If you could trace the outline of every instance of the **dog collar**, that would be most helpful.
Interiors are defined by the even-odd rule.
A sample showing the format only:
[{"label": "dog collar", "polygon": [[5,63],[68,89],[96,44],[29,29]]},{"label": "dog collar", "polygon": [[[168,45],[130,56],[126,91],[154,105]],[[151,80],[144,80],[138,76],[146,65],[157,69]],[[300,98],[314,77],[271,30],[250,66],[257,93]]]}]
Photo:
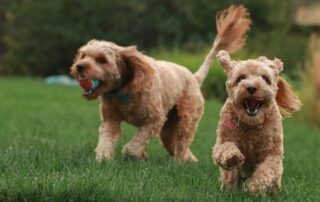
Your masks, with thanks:
[{"label": "dog collar", "polygon": [[228,120],[224,120],[222,124],[224,127],[227,127],[231,129],[237,129],[239,126],[239,119],[235,120],[230,120],[232,121]]},{"label": "dog collar", "polygon": [[117,92],[105,92],[104,95],[105,98],[113,98],[117,99],[123,104],[127,104],[131,101],[131,97],[128,93],[124,93],[119,91]]}]

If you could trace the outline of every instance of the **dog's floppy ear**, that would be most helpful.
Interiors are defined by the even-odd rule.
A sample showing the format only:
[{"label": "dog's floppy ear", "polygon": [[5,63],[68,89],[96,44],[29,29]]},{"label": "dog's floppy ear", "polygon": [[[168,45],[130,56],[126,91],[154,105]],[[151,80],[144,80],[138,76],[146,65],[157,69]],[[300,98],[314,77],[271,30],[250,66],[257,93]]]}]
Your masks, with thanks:
[{"label": "dog's floppy ear", "polygon": [[130,71],[132,75],[131,76],[130,80],[126,86],[124,86],[123,91],[132,92],[137,92],[143,87],[148,85],[148,80],[149,82],[153,73],[153,70],[145,59],[143,55],[137,50],[135,46],[130,46],[122,49],[120,52],[122,63],[126,66],[125,71]]},{"label": "dog's floppy ear", "polygon": [[228,52],[224,50],[222,50],[218,52],[216,56],[219,63],[223,68],[225,72],[226,73],[230,72],[233,68],[235,64],[234,65],[234,61],[232,61]]},{"label": "dog's floppy ear", "polygon": [[295,94],[293,90],[289,84],[281,77],[279,77],[278,85],[278,89],[276,97],[276,101],[280,110],[281,115],[284,117],[288,117],[293,113],[300,110],[302,104],[298,97]]}]

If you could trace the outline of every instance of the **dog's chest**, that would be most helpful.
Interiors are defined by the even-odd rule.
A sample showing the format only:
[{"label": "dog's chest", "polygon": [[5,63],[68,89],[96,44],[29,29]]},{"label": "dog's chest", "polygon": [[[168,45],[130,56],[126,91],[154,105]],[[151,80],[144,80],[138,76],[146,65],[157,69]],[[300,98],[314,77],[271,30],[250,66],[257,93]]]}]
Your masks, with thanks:
[{"label": "dog's chest", "polygon": [[247,160],[253,163],[258,163],[264,160],[265,158],[270,152],[274,146],[274,141],[272,136],[265,134],[265,131],[262,129],[244,130],[238,129],[241,131],[236,135],[238,136],[237,140],[237,144],[242,153],[245,155],[246,159]]},{"label": "dog's chest", "polygon": [[142,106],[136,106],[128,104],[129,105],[123,106],[119,106],[118,108],[120,113],[123,120],[127,122],[138,126],[144,123],[144,121],[148,118],[149,114],[147,108],[143,108]]}]

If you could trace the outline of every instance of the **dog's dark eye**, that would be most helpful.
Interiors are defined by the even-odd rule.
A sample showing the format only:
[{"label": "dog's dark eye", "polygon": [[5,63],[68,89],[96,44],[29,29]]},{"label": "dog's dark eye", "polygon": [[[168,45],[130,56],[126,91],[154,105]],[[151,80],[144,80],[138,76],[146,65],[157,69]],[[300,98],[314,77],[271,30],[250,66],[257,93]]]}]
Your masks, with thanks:
[{"label": "dog's dark eye", "polygon": [[239,83],[246,78],[244,75],[239,76],[236,80],[236,83]]},{"label": "dog's dark eye", "polygon": [[97,61],[95,62],[102,64],[106,63],[107,61],[105,57],[98,57],[94,59]]},{"label": "dog's dark eye", "polygon": [[84,54],[82,54],[80,58],[82,59],[87,55]]},{"label": "dog's dark eye", "polygon": [[271,83],[270,79],[266,76],[262,76],[262,78],[267,84],[271,84]]}]

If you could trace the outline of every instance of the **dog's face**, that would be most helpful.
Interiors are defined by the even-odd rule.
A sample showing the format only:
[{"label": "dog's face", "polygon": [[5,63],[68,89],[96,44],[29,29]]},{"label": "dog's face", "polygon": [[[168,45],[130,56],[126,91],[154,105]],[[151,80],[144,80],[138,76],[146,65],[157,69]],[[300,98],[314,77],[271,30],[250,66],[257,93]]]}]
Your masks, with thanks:
[{"label": "dog's face", "polygon": [[117,65],[116,45],[110,42],[104,42],[92,40],[85,45],[78,49],[78,52],[74,60],[73,64],[71,68],[71,74],[78,80],[84,79],[91,80],[95,79],[100,81],[99,87],[89,94],[85,92],[82,94],[89,99],[93,99],[100,95],[103,92],[109,89],[111,89],[117,84],[117,80],[120,78],[120,74]]},{"label": "dog's face", "polygon": [[233,101],[234,105],[240,113],[240,117],[246,120],[250,120],[250,124],[259,121],[255,119],[261,119],[268,110],[271,104],[275,103],[276,93],[277,95],[278,72],[270,67],[264,63],[257,61],[250,60],[248,61],[243,61],[236,64],[234,68],[230,73],[226,85],[228,90],[229,96]]},{"label": "dog's face", "polygon": [[228,79],[226,85],[229,97],[232,101],[237,114],[239,116],[240,120],[248,124],[253,125],[261,123],[264,121],[266,113],[270,112],[270,106],[276,104],[276,99],[278,90],[279,74],[282,70],[282,63],[279,59],[271,60],[264,57],[261,57],[256,60],[249,60],[237,62],[231,61],[229,55],[225,52],[219,52],[217,56],[220,63],[223,67],[228,76]]},{"label": "dog's face", "polygon": [[[92,91],[83,93],[84,97],[89,100],[97,98],[100,95],[107,91],[120,90],[124,90],[128,91],[133,89],[136,85],[140,85],[141,82],[149,77],[145,74],[149,73],[146,66],[141,60],[141,56],[135,47],[122,47],[110,42],[105,41],[91,40],[85,46],[80,47],[71,67],[71,74],[78,80],[84,79],[89,80],[100,80],[99,86]],[[139,78],[143,76],[143,79]]]}]

